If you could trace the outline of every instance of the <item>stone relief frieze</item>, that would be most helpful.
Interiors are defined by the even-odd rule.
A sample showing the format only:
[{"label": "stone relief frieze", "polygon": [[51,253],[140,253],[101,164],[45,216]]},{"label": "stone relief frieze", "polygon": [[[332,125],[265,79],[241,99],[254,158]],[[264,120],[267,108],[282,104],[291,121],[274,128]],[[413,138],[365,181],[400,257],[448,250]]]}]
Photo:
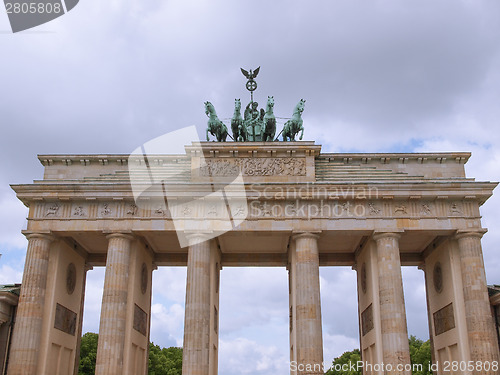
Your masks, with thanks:
[{"label": "stone relief frieze", "polygon": [[58,216],[59,211],[60,207],[59,204],[55,203],[50,203],[47,207],[46,211],[45,216]]},{"label": "stone relief frieze", "polygon": [[397,214],[397,213],[402,214],[408,214],[407,208],[405,204],[396,204],[394,207],[394,213]]},{"label": "stone relief frieze", "polygon": [[112,205],[108,203],[104,203],[101,208],[100,213],[103,216],[110,216],[112,212],[111,206]]},{"label": "stone relief frieze", "polygon": [[218,215],[218,209],[216,204],[210,204],[207,211],[207,216],[210,217],[217,217]]},{"label": "stone relief frieze", "polygon": [[225,159],[221,158],[211,159],[206,159],[206,165],[200,168],[200,176],[220,177],[237,176],[241,172],[243,176],[306,176],[306,158],[289,158],[243,158]]},{"label": "stone relief frieze", "polygon": [[189,204],[187,204],[183,206],[182,211],[181,211],[183,216],[188,217],[192,215],[193,211]]},{"label": "stone relief frieze", "polygon": [[368,203],[369,216],[370,215],[379,215],[381,212],[381,208],[380,208],[374,203]]},{"label": "stone relief frieze", "polygon": [[73,208],[72,216],[86,216],[86,211],[84,210],[84,206],[80,205],[78,205]]},{"label": "stone relief frieze", "polygon": [[132,203],[133,204],[129,204],[127,208],[126,215],[134,216],[137,215],[138,210],[138,206],[137,205]]},{"label": "stone relief frieze", "polygon": [[462,215],[462,210],[459,204],[455,202],[452,202],[450,206],[450,214],[453,215]]},{"label": "stone relief frieze", "polygon": [[422,203],[420,207],[420,215],[421,215],[425,216],[432,215],[432,205],[429,203]]},{"label": "stone relief frieze", "polygon": [[247,211],[247,206],[244,204],[242,204],[233,209],[231,213],[233,218],[239,218],[244,217],[247,215],[248,209]]},{"label": "stone relief frieze", "polygon": [[374,219],[388,217],[410,216],[414,218],[435,218],[453,216],[457,217],[477,215],[472,202],[437,202],[421,201],[406,202],[353,199],[349,200],[329,199],[300,198],[292,199],[256,199],[248,202],[242,201],[231,207],[230,213],[226,204],[217,200],[199,200],[179,202],[170,209],[160,204],[152,203],[145,207],[140,207],[132,202],[99,202],[77,201],[70,204],[56,202],[52,203],[46,203],[34,206],[33,217],[40,219],[55,220],[63,218],[68,219],[119,218],[139,218],[147,217],[160,219],[169,219],[173,216],[188,218],[225,219],[229,215],[233,218],[244,218],[255,219],[260,218],[273,219],[302,218],[341,219],[345,218],[364,219]]},{"label": "stone relief frieze", "polygon": [[157,206],[153,211],[154,214],[160,216],[165,216],[166,214],[166,210],[164,206]]}]

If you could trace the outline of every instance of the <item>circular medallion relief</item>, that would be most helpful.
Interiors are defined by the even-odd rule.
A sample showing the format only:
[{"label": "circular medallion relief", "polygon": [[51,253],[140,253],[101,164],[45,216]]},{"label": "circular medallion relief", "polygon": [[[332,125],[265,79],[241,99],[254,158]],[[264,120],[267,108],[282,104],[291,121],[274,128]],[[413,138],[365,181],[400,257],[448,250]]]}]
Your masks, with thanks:
[{"label": "circular medallion relief", "polygon": [[436,292],[441,293],[441,292],[443,288],[443,277],[441,263],[437,262],[434,267],[433,274],[433,281]]},{"label": "circular medallion relief", "polygon": [[365,292],[366,294],[367,286],[367,277],[366,264],[364,263],[362,264],[361,273],[361,288],[364,294]]},{"label": "circular medallion relief", "polygon": [[70,263],[67,268],[66,275],[66,287],[67,293],[71,295],[74,291],[76,284],[76,268],[74,264],[75,263]]},{"label": "circular medallion relief", "polygon": [[141,290],[142,294],[145,294],[147,290],[148,284],[148,271],[147,267],[145,263],[142,264],[141,275]]}]

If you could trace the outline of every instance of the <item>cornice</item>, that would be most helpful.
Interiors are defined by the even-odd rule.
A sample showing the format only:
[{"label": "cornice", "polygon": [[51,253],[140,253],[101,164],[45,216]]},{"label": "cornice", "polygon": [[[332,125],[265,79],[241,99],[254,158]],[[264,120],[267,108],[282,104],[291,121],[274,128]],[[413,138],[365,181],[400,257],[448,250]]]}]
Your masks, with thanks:
[{"label": "cornice", "polygon": [[407,164],[411,161],[415,161],[419,164],[424,164],[430,162],[436,162],[440,164],[449,163],[456,163],[465,164],[469,159],[472,153],[468,152],[426,152],[422,153],[320,153],[319,158],[337,162],[352,163],[369,164],[373,162],[385,164],[392,162],[403,164]]},{"label": "cornice", "polygon": [[[321,159],[349,164],[392,163],[406,164],[410,162],[416,162],[420,164],[435,162],[440,164],[451,163],[466,164],[472,153],[467,152],[411,153],[320,153],[321,147],[313,142],[291,142],[284,144],[279,143],[270,145],[262,142],[253,142],[252,144],[234,145],[228,143],[222,144],[208,144],[202,141],[201,146],[194,144],[186,147],[187,154],[170,155],[164,154],[148,154],[148,158],[161,160],[186,159],[201,149],[207,157],[225,156],[242,156],[273,155],[288,151],[294,154],[298,151],[305,151],[309,150],[309,154]],[[110,164],[127,165],[130,154],[39,154],[38,159],[43,166],[50,166],[56,164],[69,166],[77,164],[84,165],[106,165]]]}]

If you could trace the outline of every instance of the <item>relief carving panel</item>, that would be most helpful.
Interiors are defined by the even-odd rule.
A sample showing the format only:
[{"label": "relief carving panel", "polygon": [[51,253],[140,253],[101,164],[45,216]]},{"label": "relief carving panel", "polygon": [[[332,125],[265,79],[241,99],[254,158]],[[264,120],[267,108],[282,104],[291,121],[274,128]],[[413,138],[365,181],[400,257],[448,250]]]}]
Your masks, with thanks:
[{"label": "relief carving panel", "polygon": [[55,328],[70,335],[74,336],[76,331],[76,326],[77,314],[69,309],[57,303],[56,306],[56,311],[55,315],[54,328]]},{"label": "relief carving panel", "polygon": [[145,336],[147,336],[147,324],[148,318],[147,313],[143,310],[136,304],[134,306],[134,311],[133,328],[140,333]]},{"label": "relief carving panel", "polygon": [[362,313],[361,315],[362,327],[362,335],[364,336],[374,328],[373,315],[373,308],[371,303]]},{"label": "relief carving panel", "polygon": [[230,159],[222,158],[206,159],[206,165],[200,168],[200,175],[210,177],[220,177],[237,176],[241,172],[243,176],[306,176],[306,158],[274,158],[238,158]]},{"label": "relief carving panel", "polygon": [[450,304],[437,311],[433,314],[435,333],[436,336],[455,328],[454,312],[452,302]]}]

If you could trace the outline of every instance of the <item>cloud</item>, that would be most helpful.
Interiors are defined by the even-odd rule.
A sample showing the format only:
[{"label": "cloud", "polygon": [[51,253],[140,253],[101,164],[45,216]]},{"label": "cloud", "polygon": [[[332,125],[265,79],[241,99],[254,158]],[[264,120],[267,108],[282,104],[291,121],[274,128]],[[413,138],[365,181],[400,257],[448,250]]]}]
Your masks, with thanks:
[{"label": "cloud", "polygon": [[274,323],[288,325],[288,276],[285,268],[234,268],[226,267],[221,272],[220,303],[221,335],[228,335],[245,327],[254,329]]},{"label": "cloud", "polygon": [[259,345],[257,342],[243,338],[238,338],[233,340],[228,340],[220,339],[219,346],[220,350],[219,367],[219,371],[223,374],[229,374],[233,373],[244,374],[257,374],[284,373],[289,371],[289,358],[282,353],[284,352],[273,346]]},{"label": "cloud", "polygon": [[186,292],[186,279],[187,267],[160,267],[153,272],[153,299],[161,298],[176,303],[184,303]]},{"label": "cloud", "polygon": [[0,284],[8,284],[21,283],[22,279],[22,270],[12,268],[11,266],[5,264],[0,266]]},{"label": "cloud", "polygon": [[9,191],[5,192],[3,190],[5,189],[0,189],[0,203],[1,211],[6,214],[0,216],[0,246],[3,247],[24,249],[26,252],[27,241],[24,235],[22,235],[21,230],[26,228],[26,218],[28,214],[27,208],[16,198],[14,193]]},{"label": "cloud", "polygon": [[426,340],[429,338],[429,327],[427,309],[426,291],[425,286],[424,273],[416,267],[402,267],[402,271],[404,294],[406,314],[408,334],[413,335],[421,339]]},{"label": "cloud", "polygon": [[347,267],[324,267],[320,269],[320,279],[322,311],[323,333],[327,336],[343,335],[357,340],[359,330],[358,329],[357,289],[356,272]]},{"label": "cloud", "polygon": [[174,304],[168,307],[161,304],[156,303],[151,306],[151,341],[164,347],[176,346],[181,348],[183,341],[184,315],[184,306],[179,304]]},{"label": "cloud", "polygon": [[330,367],[333,360],[338,357],[342,354],[347,351],[351,351],[356,348],[360,349],[359,348],[359,339],[343,335],[336,335],[338,334],[331,335],[327,333],[323,332],[323,349],[325,369],[327,369]]},{"label": "cloud", "polygon": [[83,319],[83,326],[82,331],[83,333],[90,332],[99,333],[100,315],[102,300],[105,271],[105,267],[95,267],[94,269],[87,272]]}]

